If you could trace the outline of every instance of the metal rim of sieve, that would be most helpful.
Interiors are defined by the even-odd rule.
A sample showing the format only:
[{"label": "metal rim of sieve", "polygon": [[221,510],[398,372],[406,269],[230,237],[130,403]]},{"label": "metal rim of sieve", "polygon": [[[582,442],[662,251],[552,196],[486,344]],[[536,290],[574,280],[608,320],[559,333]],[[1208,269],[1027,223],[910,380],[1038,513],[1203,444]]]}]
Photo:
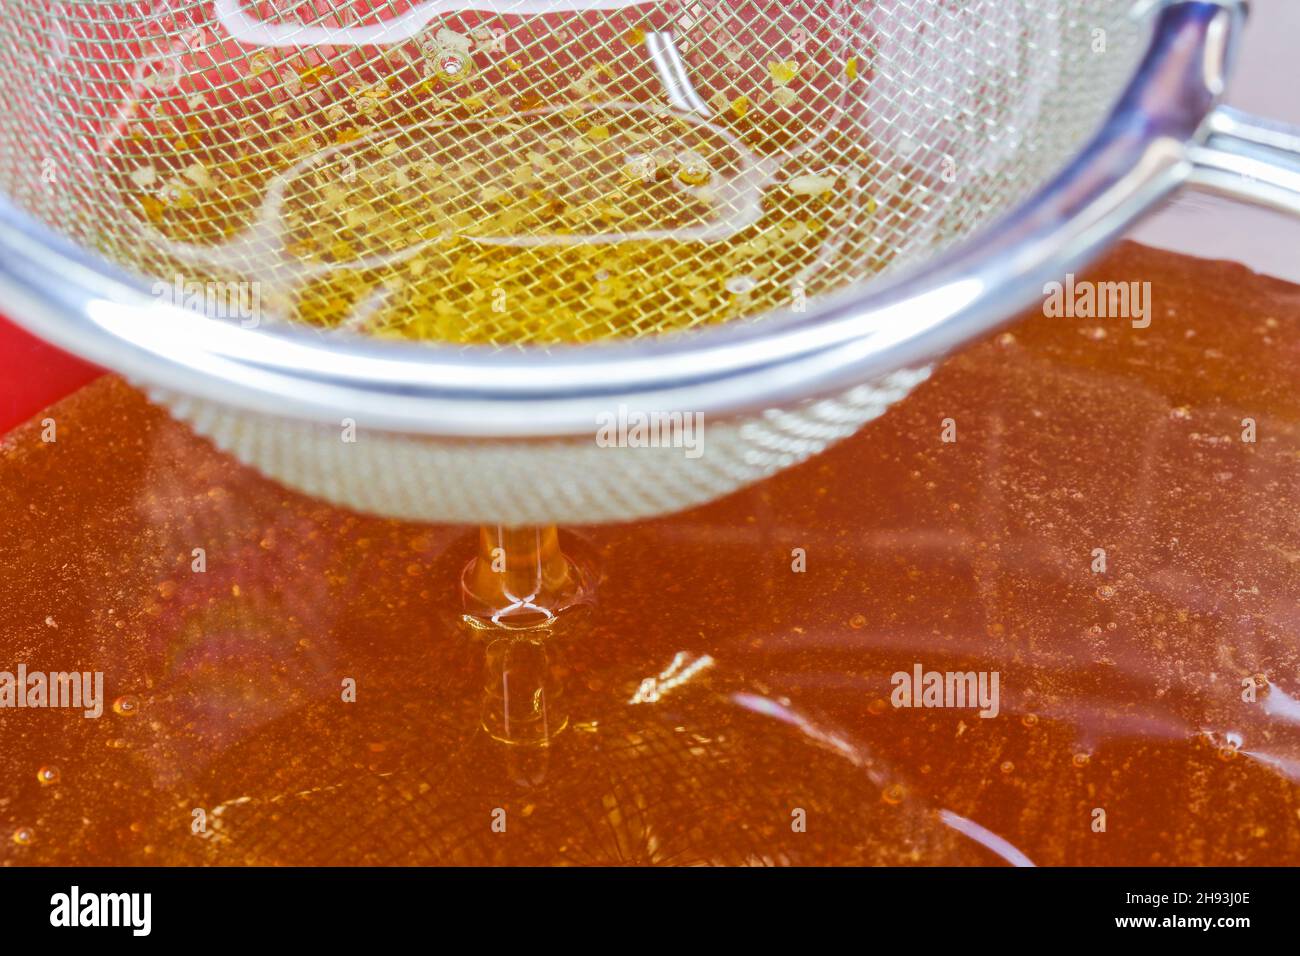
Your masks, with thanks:
[{"label": "metal rim of sieve", "polygon": [[1246,13],[1246,0],[1167,0],[1158,12],[1146,54],[1102,128],[1064,170],[1010,214],[968,238],[952,251],[868,290],[850,289],[809,304],[807,312],[655,339],[512,352],[327,336],[308,330],[261,330],[230,325],[157,300],[139,280],[84,251],[0,198],[0,287],[12,318],[42,338],[138,381],[247,410],[309,421],[335,422],[344,414],[369,429],[447,437],[522,439],[590,434],[599,414],[622,404],[635,409],[688,411],[723,418],[789,404],[935,359],[1007,321],[1040,295],[1043,284],[1091,261],[1135,219],[1184,184],[1300,215],[1300,131],[1219,105]]}]

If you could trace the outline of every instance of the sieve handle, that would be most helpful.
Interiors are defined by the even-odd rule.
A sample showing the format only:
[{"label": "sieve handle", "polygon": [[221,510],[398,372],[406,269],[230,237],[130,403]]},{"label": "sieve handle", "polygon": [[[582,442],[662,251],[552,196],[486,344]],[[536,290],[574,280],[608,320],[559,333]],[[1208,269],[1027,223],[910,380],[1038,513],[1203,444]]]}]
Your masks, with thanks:
[{"label": "sieve handle", "polygon": [[1203,128],[1208,135],[1189,150],[1193,168],[1188,183],[1201,189],[1300,216],[1300,128],[1284,123],[1251,115],[1230,107],[1220,106],[1208,116]]}]

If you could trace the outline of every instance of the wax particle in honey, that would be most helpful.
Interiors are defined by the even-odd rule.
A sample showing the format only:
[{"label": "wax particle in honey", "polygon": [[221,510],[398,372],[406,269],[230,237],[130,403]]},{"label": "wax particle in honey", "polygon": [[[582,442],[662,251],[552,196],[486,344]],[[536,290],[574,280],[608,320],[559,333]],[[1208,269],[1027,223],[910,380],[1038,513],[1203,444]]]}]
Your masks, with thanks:
[{"label": "wax particle in honey", "polygon": [[677,175],[679,180],[683,183],[690,186],[702,186],[707,184],[713,176],[707,161],[696,153],[687,152],[678,155],[677,160],[680,168]]},{"label": "wax particle in honey", "polygon": [[784,86],[790,83],[799,72],[799,64],[796,60],[768,62],[769,73],[774,84],[778,86]]},{"label": "wax particle in honey", "polygon": [[749,112],[750,106],[750,102],[748,96],[741,96],[732,100],[730,106],[732,113],[738,118],[742,118]]},{"label": "wax particle in honey", "polygon": [[622,38],[624,43],[630,46],[639,47],[645,42],[646,36],[645,31],[639,27],[635,27],[624,34]]},{"label": "wax particle in honey", "polygon": [[152,195],[144,195],[139,197],[138,201],[146,217],[151,221],[156,223],[161,221],[164,211],[166,207],[164,202]]},{"label": "wax particle in honey", "polygon": [[798,94],[794,90],[789,87],[779,87],[772,91],[769,98],[774,105],[780,108],[785,108],[790,106],[796,102],[798,98]]},{"label": "wax particle in honey", "polygon": [[789,191],[796,195],[815,195],[822,194],[830,190],[838,180],[838,176],[833,174],[805,174],[794,177],[788,184]]},{"label": "wax particle in honey", "polygon": [[845,75],[850,80],[855,80],[858,76],[858,61],[856,57],[849,57],[845,64]]}]

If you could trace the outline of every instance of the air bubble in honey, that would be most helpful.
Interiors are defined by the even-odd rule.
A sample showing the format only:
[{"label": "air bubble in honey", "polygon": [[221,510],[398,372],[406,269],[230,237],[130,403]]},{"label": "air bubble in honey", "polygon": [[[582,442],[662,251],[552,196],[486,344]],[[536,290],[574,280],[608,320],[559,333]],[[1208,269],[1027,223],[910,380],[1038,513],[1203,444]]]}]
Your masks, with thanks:
[{"label": "air bubble in honey", "polygon": [[121,716],[128,717],[135,716],[139,710],[139,701],[137,697],[130,695],[126,695],[116,699],[112,706],[115,713]]},{"label": "air bubble in honey", "polygon": [[470,59],[456,52],[444,52],[437,56],[436,63],[438,76],[442,79],[455,82],[464,80],[470,72]]},{"label": "air bubble in honey", "polygon": [[49,786],[59,782],[61,774],[57,767],[47,765],[40,768],[37,772],[36,776],[39,783],[43,786]]}]

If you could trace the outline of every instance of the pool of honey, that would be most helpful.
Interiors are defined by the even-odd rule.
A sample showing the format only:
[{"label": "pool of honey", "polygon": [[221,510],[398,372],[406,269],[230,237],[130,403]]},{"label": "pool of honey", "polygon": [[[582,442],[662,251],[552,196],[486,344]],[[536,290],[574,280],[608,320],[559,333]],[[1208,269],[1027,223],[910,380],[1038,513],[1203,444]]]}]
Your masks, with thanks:
[{"label": "pool of honey", "polygon": [[[459,625],[457,580],[475,539],[468,529],[411,525],[342,511],[283,489],[220,454],[114,377],[97,381],[8,435],[0,453],[0,670],[103,671],[106,703],[98,720],[58,709],[0,709],[0,859],[7,863],[780,863],[1293,864],[1300,860],[1300,398],[1300,289],[1225,263],[1206,263],[1125,244],[1088,278],[1151,283],[1151,323],[1031,316],[948,360],[910,398],[825,455],[705,507],[652,521],[577,530],[565,540],[600,569],[597,603],[581,626],[546,641],[506,643]],[[892,674],[923,670],[999,672],[999,712],[892,706]],[[513,698],[547,727],[501,724]],[[56,420],[57,442],[41,441],[44,417]]]},{"label": "pool of honey", "polygon": [[[836,131],[844,104],[826,98],[825,83],[859,88],[855,62],[755,61],[751,95],[720,86],[697,113],[667,110],[633,31],[576,63],[574,81],[511,60],[479,75],[416,77],[399,69],[363,82],[353,71],[291,57],[244,78],[242,96],[128,111],[104,176],[116,204],[96,244],[145,275],[176,277],[175,285],[227,289],[230,312],[268,322],[292,320],[379,336],[507,346],[645,335],[759,316],[883,270],[893,255],[885,234],[909,219],[916,171],[883,169],[866,144]],[[892,213],[877,221],[876,208],[887,199]]]}]

